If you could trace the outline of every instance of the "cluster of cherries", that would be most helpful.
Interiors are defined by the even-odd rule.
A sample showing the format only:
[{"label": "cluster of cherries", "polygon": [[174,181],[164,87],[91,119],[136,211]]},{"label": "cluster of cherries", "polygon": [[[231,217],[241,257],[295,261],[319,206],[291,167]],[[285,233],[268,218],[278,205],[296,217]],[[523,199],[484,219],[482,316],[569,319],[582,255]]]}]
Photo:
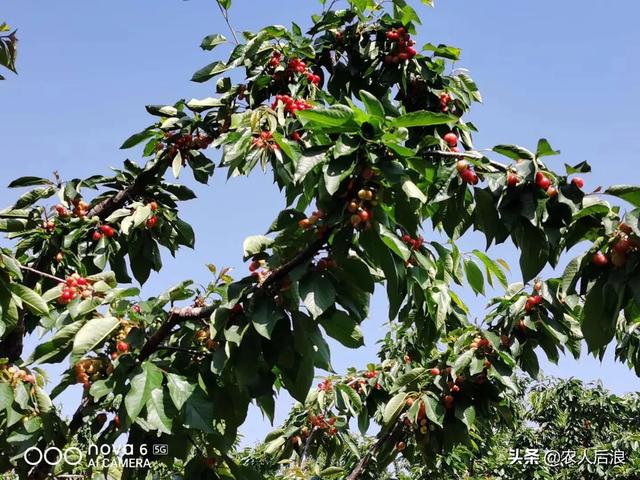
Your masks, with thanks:
[{"label": "cluster of cherries", "polygon": [[[257,279],[259,283],[262,283],[270,273],[270,269],[266,267],[266,260],[262,259],[258,260],[254,259],[249,265],[249,270],[251,273],[251,275]],[[232,311],[235,313],[241,313],[244,311],[242,305],[238,303],[234,306]]]},{"label": "cluster of cherries", "polygon": [[283,104],[285,112],[295,116],[295,112],[301,110],[308,110],[314,107],[304,99],[300,99],[294,100],[291,96],[287,95],[276,95],[275,100],[270,107],[275,110],[279,104]]},{"label": "cluster of cherries", "polygon": [[89,358],[78,361],[74,368],[77,383],[82,383],[84,388],[88,390],[90,387],[92,381],[96,381],[111,373],[113,371],[113,367],[109,361],[105,358]]},{"label": "cluster of cherries", "polygon": [[411,235],[405,234],[402,237],[403,242],[407,245],[412,249],[415,250],[419,250],[422,246],[424,243],[424,239],[421,234],[416,238],[415,239],[410,236]]},{"label": "cluster of cherries", "polygon": [[629,225],[621,222],[613,244],[608,255],[601,251],[594,253],[592,257],[592,263],[599,267],[603,267],[607,266],[611,263],[615,267],[619,268],[624,266],[627,261],[628,255],[636,251],[640,250],[640,241],[632,237],[633,231]]},{"label": "cluster of cherries", "polygon": [[386,39],[390,41],[393,45],[390,53],[384,57],[384,62],[387,64],[397,64],[414,58],[418,52],[414,47],[415,41],[411,39],[409,34],[403,26],[386,31],[385,34]]},{"label": "cluster of cherries", "polygon": [[[306,62],[298,58],[292,58],[287,64],[287,68],[282,72],[277,72],[274,76],[276,79],[282,75],[286,76],[287,80],[291,81],[296,73],[299,74],[305,75],[308,82],[313,85],[318,86],[321,82],[321,77],[308,70]],[[274,51],[269,61],[269,65],[274,69],[279,67],[282,61],[282,55],[280,52]]]},{"label": "cluster of cherries", "polygon": [[[361,188],[357,193],[357,199],[352,199],[347,205],[348,212],[352,214],[350,218],[350,223],[355,227],[362,225],[367,225],[372,218],[372,213],[369,207],[376,204],[375,195],[374,191],[369,187],[365,188]],[[369,167],[365,167],[360,176],[366,181],[371,180],[374,176],[373,170]]]},{"label": "cluster of cherries", "polygon": [[112,226],[104,224],[106,225],[102,225],[97,229],[99,230],[94,231],[92,235],[92,239],[97,242],[98,241],[103,237],[110,238],[114,236],[115,236],[116,232]]},{"label": "cluster of cherries", "polygon": [[[461,178],[466,184],[475,185],[477,184],[479,180],[478,176],[467,160],[462,159],[457,161],[456,168]],[[454,132],[449,132],[442,137],[451,152],[459,152],[458,145],[459,138]]]},{"label": "cluster of cherries", "polygon": [[337,262],[332,257],[328,256],[325,257],[320,259],[319,259],[316,265],[316,270],[319,271],[323,271],[329,269],[333,269],[337,268]]},{"label": "cluster of cherries", "polygon": [[[412,425],[414,429],[419,431],[422,435],[426,435],[428,432],[428,420],[426,414],[426,406],[422,400],[419,400],[419,406],[417,418],[415,424],[411,420],[410,418],[406,417],[404,421],[405,425],[411,427]],[[407,407],[410,408],[415,404],[416,400],[410,396],[405,402]],[[396,447],[399,450],[404,449],[405,446],[397,444]],[[453,397],[451,397],[451,401],[453,402]],[[454,405],[451,403],[451,407]]]},{"label": "cluster of cherries", "polygon": [[23,382],[30,383],[34,385],[36,384],[36,377],[32,374],[25,370],[19,368],[15,366],[9,366],[5,364],[0,365],[0,377],[4,377],[3,380],[7,380],[11,387],[15,389],[19,382]]},{"label": "cluster of cherries", "polygon": [[452,100],[451,96],[449,94],[445,92],[440,95],[440,108],[441,112],[446,113],[449,109],[449,105]]},{"label": "cluster of cherries", "polygon": [[57,302],[63,305],[67,305],[77,297],[88,298],[92,295],[92,288],[90,282],[85,278],[76,273],[66,277],[63,288]]},{"label": "cluster of cherries", "polygon": [[326,213],[322,210],[318,210],[311,213],[310,217],[299,220],[298,224],[299,228],[304,230],[308,230],[314,227],[317,223],[319,221],[326,217]]},{"label": "cluster of cherries", "polygon": [[259,135],[254,138],[252,142],[253,147],[259,149],[268,149],[274,151],[278,150],[279,148],[278,144],[274,141],[273,137],[272,132],[268,131],[262,131]]},{"label": "cluster of cherries", "polygon": [[333,390],[333,385],[330,379],[326,378],[322,382],[318,384],[318,390],[328,392]]},{"label": "cluster of cherries", "polygon": [[[338,418],[334,417],[326,419],[323,414],[316,415],[318,416],[310,415],[308,418],[309,422],[313,427],[317,429],[326,431],[331,436],[337,434],[337,428],[334,426]],[[308,429],[307,431],[307,437],[308,435]],[[303,430],[303,436],[305,433]]]}]

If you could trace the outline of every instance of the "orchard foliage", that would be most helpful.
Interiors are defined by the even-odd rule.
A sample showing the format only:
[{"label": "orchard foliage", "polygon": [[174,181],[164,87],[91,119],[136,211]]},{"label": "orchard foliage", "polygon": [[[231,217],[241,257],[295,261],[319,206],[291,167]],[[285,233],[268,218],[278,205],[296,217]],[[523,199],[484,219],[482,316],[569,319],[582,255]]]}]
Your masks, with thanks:
[{"label": "orchard foliage", "polygon": [[[590,352],[599,355],[615,340],[616,356],[640,373],[639,317],[640,313],[640,187],[618,186],[586,193],[581,175],[591,170],[584,162],[559,172],[554,166],[556,152],[544,138],[532,149],[506,144],[479,151],[472,143],[476,128],[464,116],[481,95],[471,76],[451,66],[461,52],[451,46],[414,43],[419,16],[404,0],[381,4],[367,0],[348,0],[341,9],[325,8],[305,33],[300,26],[270,26],[256,33],[245,32],[226,60],[217,60],[194,73],[194,82],[214,81],[216,96],[147,107],[155,123],[124,141],[123,149],[143,144],[143,165],[128,160],[110,175],[77,179],[22,177],[9,186],[29,189],[0,214],[0,226],[15,246],[2,252],[0,294],[0,355],[5,358],[0,375],[0,471],[12,470],[26,478],[45,478],[51,468],[44,464],[31,468],[22,457],[29,447],[63,446],[72,442],[110,444],[125,433],[131,445],[167,443],[171,454],[160,459],[189,478],[264,478],[252,459],[236,456],[236,436],[252,401],[272,420],[277,392],[284,389],[298,401],[285,425],[268,437],[263,448],[269,462],[287,462],[296,468],[292,478],[376,478],[401,455],[413,465],[432,465],[440,453],[464,446],[477,453],[493,427],[512,418],[519,399],[516,371],[538,375],[540,354],[555,362],[565,350],[577,357],[584,337]],[[264,234],[247,237],[242,250],[250,274],[236,280],[211,265],[212,281],[205,289],[186,281],[157,296],[142,301],[132,279],[141,284],[162,267],[162,248],[174,255],[181,246],[194,247],[194,230],[178,216],[180,204],[197,196],[178,180],[188,174],[205,185],[217,168],[230,177],[245,176],[258,167],[271,173],[287,204]],[[385,286],[391,327],[377,362],[339,374],[333,372],[327,336],[352,349],[363,345],[362,329],[376,284]],[[455,242],[473,228],[486,236],[486,247],[509,241],[519,250],[522,282],[507,285],[506,265],[485,251],[462,252]],[[454,288],[463,285],[484,296],[488,285],[505,291],[491,300],[485,321],[479,326]],[[76,382],[85,386],[82,399],[70,422],[63,419],[51,401]],[[66,373],[48,396],[41,364],[68,364]],[[545,266],[556,267],[577,244],[580,251],[559,278],[538,279]],[[30,355],[23,351],[23,337],[37,332],[48,336]],[[381,430],[371,444],[358,445],[352,425],[364,433],[378,424]],[[220,34],[207,36],[200,47],[208,51],[229,42]],[[628,212],[606,202],[598,191],[627,201]],[[126,469],[123,478],[144,478],[148,470]],[[330,373],[317,388],[313,386],[317,368]],[[217,163],[208,157],[215,149],[222,154]],[[230,2],[218,2],[226,16]],[[62,462],[55,473],[71,470]]]}]

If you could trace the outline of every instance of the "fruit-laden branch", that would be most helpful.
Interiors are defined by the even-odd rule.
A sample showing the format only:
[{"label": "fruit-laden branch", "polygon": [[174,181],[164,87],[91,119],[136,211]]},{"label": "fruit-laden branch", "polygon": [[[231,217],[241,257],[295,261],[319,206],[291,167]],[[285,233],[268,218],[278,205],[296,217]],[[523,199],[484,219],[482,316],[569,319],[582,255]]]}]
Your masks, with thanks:
[{"label": "fruit-laden branch", "polygon": [[508,166],[496,161],[487,158],[476,152],[472,153],[459,152],[437,151],[426,151],[422,153],[426,157],[447,157],[460,159],[461,158],[468,158],[477,160],[484,159],[486,163],[498,170],[504,172],[510,171],[509,170]]},{"label": "fruit-laden branch", "polygon": [[403,426],[404,426],[403,422],[400,417],[393,426],[391,430],[384,434],[381,434],[376,442],[361,459],[346,480],[355,480],[361,477],[365,472],[372,461],[375,461],[384,446],[390,443],[394,444],[401,439]]},{"label": "fruit-laden branch", "polygon": [[89,218],[97,216],[104,220],[115,211],[125,205],[127,201],[131,200],[145,191],[146,187],[156,180],[159,175],[162,175],[169,165],[168,156],[165,154],[153,165],[139,174],[132,184],[94,206],[88,213]]},{"label": "fruit-laden branch", "polygon": [[[103,220],[136,196],[140,194],[162,174],[169,165],[167,156],[163,156],[153,165],[138,175],[132,184],[99,203],[88,212],[88,218],[96,216]],[[0,344],[0,351],[6,352],[6,356],[10,362],[15,362],[22,356],[23,348],[23,338],[25,334],[25,320],[26,310],[22,310],[14,328]],[[23,278],[23,284],[30,288],[34,287],[40,277],[45,276],[42,272],[52,260],[54,253],[51,249],[45,249],[37,258],[32,267],[22,267],[30,272]]]},{"label": "fruit-laden branch", "polygon": [[[174,308],[169,312],[166,320],[156,332],[150,337],[142,348],[138,360],[142,362],[155,352],[176,326],[186,321],[193,320],[205,319],[209,318],[216,308],[212,306],[206,306],[204,307],[194,307]],[[252,290],[253,298],[269,290],[269,288],[281,282],[292,270],[310,260],[323,248],[333,229],[329,228],[323,232],[323,234],[296,255],[290,260],[275,270]]]}]

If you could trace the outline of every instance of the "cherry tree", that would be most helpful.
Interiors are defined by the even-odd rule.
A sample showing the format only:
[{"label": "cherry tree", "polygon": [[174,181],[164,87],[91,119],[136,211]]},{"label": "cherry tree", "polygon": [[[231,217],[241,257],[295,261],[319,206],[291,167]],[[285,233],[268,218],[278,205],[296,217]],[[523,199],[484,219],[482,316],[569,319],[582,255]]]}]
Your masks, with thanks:
[{"label": "cherry tree", "polygon": [[[443,453],[463,447],[477,453],[491,430],[513,416],[522,403],[517,373],[538,376],[540,354],[554,361],[565,351],[577,357],[583,344],[596,356],[614,343],[617,358],[640,374],[640,338],[637,326],[640,313],[640,186],[615,186],[587,193],[581,176],[592,170],[585,161],[556,172],[551,165],[558,152],[543,138],[532,149],[506,144],[479,150],[472,140],[477,128],[464,117],[482,97],[471,76],[450,66],[461,54],[454,46],[414,43],[420,19],[408,1],[351,0],[324,6],[309,29],[273,25],[253,33],[233,34],[231,54],[196,71],[193,82],[214,82],[217,96],[146,107],[154,123],[124,141],[123,148],[142,146],[142,163],[127,160],[115,173],[76,179],[21,177],[8,186],[27,189],[12,206],[0,211],[0,228],[14,243],[0,258],[0,471],[35,479],[74,471],[73,461],[33,461],[25,454],[78,445],[110,445],[124,437],[134,456],[189,478],[264,479],[272,467],[276,478],[377,479],[400,458],[416,468],[432,468]],[[194,247],[195,230],[180,217],[180,205],[197,195],[178,180],[189,174],[205,185],[214,173],[240,178],[259,168],[271,173],[287,204],[270,226],[257,226],[242,246],[249,273],[233,280],[228,269],[211,267],[212,281],[204,288],[187,281],[145,300],[131,282],[145,283],[152,271],[162,272],[162,248],[175,255],[181,247]],[[361,347],[375,285],[382,286],[388,299],[389,330],[376,359],[342,373],[332,371],[328,337],[353,350]],[[277,393],[285,389],[297,402],[286,421],[254,453],[237,452],[237,437],[251,403],[273,420]],[[490,246],[508,242],[519,252],[522,282],[508,285],[504,262],[492,259]],[[94,478],[148,478],[149,466],[127,462],[114,468],[81,464]],[[454,286],[485,295],[487,285],[500,289],[479,325]],[[52,403],[64,390],[79,382],[84,392],[69,420]],[[486,237],[486,250],[460,251],[457,241],[473,229]],[[45,390],[47,364],[65,364],[67,372],[51,390]],[[31,352],[24,352],[24,338],[37,330],[49,336]],[[219,33],[205,37],[200,48],[210,51],[230,41]],[[539,278],[543,268],[569,264],[556,278]],[[166,443],[170,455],[156,457],[146,446]],[[627,209],[606,202],[605,195],[616,197]],[[231,1],[218,1],[226,20]],[[236,69],[244,74],[239,84],[229,75]],[[313,378],[322,371],[327,373],[319,385]],[[579,254],[567,252],[580,243]]]}]

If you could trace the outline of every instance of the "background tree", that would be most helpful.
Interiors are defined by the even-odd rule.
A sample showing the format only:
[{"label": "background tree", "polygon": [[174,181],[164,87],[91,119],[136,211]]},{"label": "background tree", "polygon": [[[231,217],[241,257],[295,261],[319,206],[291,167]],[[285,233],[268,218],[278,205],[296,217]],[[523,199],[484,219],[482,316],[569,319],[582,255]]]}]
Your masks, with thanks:
[{"label": "background tree", "polygon": [[[579,173],[591,170],[584,161],[557,174],[544,162],[556,152],[543,138],[534,151],[516,145],[498,145],[489,152],[473,148],[475,126],[462,118],[481,94],[470,76],[449,66],[461,54],[455,47],[428,44],[419,50],[412,38],[421,19],[404,0],[383,3],[351,0],[341,9],[325,7],[308,32],[276,26],[242,35],[227,61],[215,61],[194,73],[194,82],[216,80],[217,97],[146,108],[158,120],[123,143],[125,148],[144,143],[144,166],[128,161],[112,175],[69,180],[22,177],[9,186],[30,189],[0,215],[0,226],[16,244],[2,253],[0,353],[7,359],[0,374],[0,468],[26,478],[45,478],[52,469],[43,462],[33,468],[23,457],[28,448],[92,443],[110,445],[125,433],[137,456],[164,462],[188,478],[261,478],[258,459],[236,455],[237,431],[253,401],[272,419],[277,391],[285,388],[298,402],[285,426],[269,436],[263,448],[270,460],[294,462],[298,477],[377,478],[401,457],[415,467],[437,468],[438,455],[464,445],[475,455],[498,424],[510,420],[521,401],[514,373],[538,374],[538,353],[555,360],[564,349],[577,356],[584,336],[590,351],[599,355],[615,339],[619,358],[638,370],[639,187],[615,186],[605,191],[629,202],[631,210],[625,213],[601,199],[597,192],[586,194]],[[214,279],[204,288],[186,281],[155,297],[140,301],[138,289],[128,287],[132,276],[141,284],[162,267],[160,245],[174,254],[180,246],[194,246],[194,230],[178,216],[179,203],[196,197],[190,189],[168,179],[188,172],[205,184],[217,166],[205,154],[211,147],[223,151],[219,166],[231,177],[247,174],[259,166],[271,172],[288,205],[263,235],[248,237],[243,247],[250,274],[234,282],[227,270],[210,267]],[[389,302],[390,331],[377,362],[334,376],[326,336],[354,349],[362,345],[361,324],[368,318],[370,297],[376,284],[384,285]],[[503,264],[481,251],[461,252],[455,242],[472,227],[486,235],[487,247],[510,240],[519,251],[523,283],[507,285]],[[487,283],[504,287],[504,295],[491,299],[484,323],[476,324],[451,286],[463,284],[482,296]],[[69,422],[52,407],[52,399],[75,382],[84,385],[83,398]],[[587,246],[559,278],[537,279],[545,265],[556,266],[569,249],[584,241]],[[49,396],[43,389],[46,376],[38,365],[68,361],[69,369]],[[27,359],[23,353],[23,339],[39,327],[51,335]],[[143,446],[166,442],[172,455],[158,459]],[[218,34],[205,37],[201,47],[209,51],[228,40]],[[145,478],[149,468],[124,468],[122,478]],[[311,387],[317,368],[332,373],[317,388]],[[355,423],[362,434],[378,426],[376,437],[359,443]],[[244,78],[239,84],[222,74],[244,68]],[[54,472],[72,471],[73,466],[61,461]],[[109,473],[92,470],[94,478]]]}]

